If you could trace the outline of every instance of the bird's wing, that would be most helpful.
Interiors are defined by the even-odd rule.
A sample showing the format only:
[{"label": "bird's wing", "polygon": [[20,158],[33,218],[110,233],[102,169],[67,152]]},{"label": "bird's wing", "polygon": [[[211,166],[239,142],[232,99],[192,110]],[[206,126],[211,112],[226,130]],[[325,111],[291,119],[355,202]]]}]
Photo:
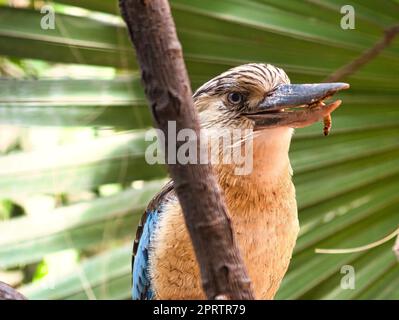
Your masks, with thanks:
[{"label": "bird's wing", "polygon": [[150,300],[154,298],[154,294],[151,287],[151,283],[149,275],[149,255],[151,248],[151,241],[158,224],[160,214],[162,214],[162,205],[173,197],[174,197],[173,184],[170,180],[163,188],[150,202],[142,217],[136,232],[136,236],[133,247],[132,264],[132,280],[133,284],[132,289],[132,298],[136,300]]}]

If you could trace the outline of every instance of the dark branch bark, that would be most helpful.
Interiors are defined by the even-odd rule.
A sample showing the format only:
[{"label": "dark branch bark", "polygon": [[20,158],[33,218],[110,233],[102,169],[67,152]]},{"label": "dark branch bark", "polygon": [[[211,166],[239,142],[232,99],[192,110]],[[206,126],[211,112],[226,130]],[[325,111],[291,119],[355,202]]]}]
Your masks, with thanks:
[{"label": "dark branch bark", "polygon": [[10,286],[0,281],[0,300],[26,300],[26,297],[24,296],[20,293]]},{"label": "dark branch bark", "polygon": [[394,25],[396,26],[391,27],[385,31],[384,37],[380,40],[372,47],[363,52],[360,56],[352,61],[346,65],[340,68],[324,80],[326,82],[335,82],[340,81],[346,77],[354,73],[359,70],[362,66],[366,64],[374,58],[383,50],[388,46],[399,32],[399,25]]},{"label": "dark branch bark", "polygon": [[[203,288],[206,295],[209,299],[254,299],[252,288],[236,243],[221,190],[214,176],[210,165],[190,165],[169,164],[168,168],[174,183],[174,187],[182,207],[186,223],[194,248],[201,272]],[[140,65],[146,94],[149,101],[155,126],[160,128],[168,138],[168,121],[175,121],[177,131],[188,128],[196,132],[197,140],[197,154],[199,154],[199,125],[197,111],[194,107],[192,99],[192,94],[180,44],[177,38],[175,27],[167,0],[119,0],[122,15],[127,24],[131,39],[135,47],[138,61]],[[168,144],[173,142],[166,140],[166,160],[167,158]],[[179,149],[179,141],[175,145]]]}]

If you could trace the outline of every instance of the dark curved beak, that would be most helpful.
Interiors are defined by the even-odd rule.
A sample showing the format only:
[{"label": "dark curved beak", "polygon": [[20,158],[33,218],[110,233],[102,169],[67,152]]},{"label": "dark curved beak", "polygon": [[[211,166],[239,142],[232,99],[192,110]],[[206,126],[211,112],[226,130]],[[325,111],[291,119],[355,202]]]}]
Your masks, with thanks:
[{"label": "dark curved beak", "polygon": [[258,107],[259,111],[263,110],[268,111],[279,110],[283,108],[296,107],[303,105],[309,105],[334,94],[338,91],[349,88],[349,84],[343,83],[322,83],[318,84],[288,84],[280,85],[263,100]]},{"label": "dark curved beak", "polygon": [[333,111],[340,105],[341,101],[337,101],[328,105],[323,104],[323,100],[329,98],[337,92],[349,88],[349,84],[345,83],[322,83],[318,84],[284,84],[279,86],[273,91],[268,93],[265,97],[252,112],[246,114],[247,117],[255,121],[255,129],[267,128],[280,126],[303,127],[311,124],[322,119]]}]

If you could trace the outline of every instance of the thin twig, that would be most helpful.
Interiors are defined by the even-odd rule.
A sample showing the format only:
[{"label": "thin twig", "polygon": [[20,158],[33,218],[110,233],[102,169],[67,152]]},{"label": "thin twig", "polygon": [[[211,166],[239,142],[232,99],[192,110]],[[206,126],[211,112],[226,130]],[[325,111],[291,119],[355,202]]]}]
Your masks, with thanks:
[{"label": "thin twig", "polygon": [[396,241],[396,242],[393,248],[393,250],[395,254],[399,261],[399,234],[397,238]]},{"label": "thin twig", "polygon": [[346,65],[345,65],[337,70],[325,79],[324,82],[333,82],[342,81],[346,77],[358,71],[361,67],[369,62],[373,59],[392,42],[395,37],[399,32],[399,25],[396,25],[385,30],[384,37],[380,40],[372,47],[363,52],[361,55]]},{"label": "thin twig", "polygon": [[379,240],[369,244],[363,246],[351,248],[341,249],[315,249],[316,254],[317,253],[324,254],[343,254],[360,252],[368,250],[379,246],[389,241],[399,235],[399,228],[387,236]]}]

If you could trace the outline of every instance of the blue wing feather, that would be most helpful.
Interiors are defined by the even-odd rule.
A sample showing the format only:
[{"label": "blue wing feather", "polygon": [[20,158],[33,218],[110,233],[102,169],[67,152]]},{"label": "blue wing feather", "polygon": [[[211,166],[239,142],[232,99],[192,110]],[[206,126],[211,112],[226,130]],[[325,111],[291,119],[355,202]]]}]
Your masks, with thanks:
[{"label": "blue wing feather", "polygon": [[159,220],[163,214],[163,205],[173,199],[177,201],[177,199],[173,190],[173,182],[169,181],[151,201],[148,206],[137,229],[136,238],[133,248],[132,273],[132,299],[151,300],[155,298],[149,273],[149,255],[152,249],[151,242],[154,236],[155,230],[157,229]]},{"label": "blue wing feather", "polygon": [[158,214],[158,210],[154,210],[147,213],[146,219],[135,256],[133,266],[133,275],[132,298],[136,300],[141,299],[152,300],[154,296],[151,286],[148,269],[149,267],[149,258],[151,238],[155,228],[156,228],[159,216]]}]

